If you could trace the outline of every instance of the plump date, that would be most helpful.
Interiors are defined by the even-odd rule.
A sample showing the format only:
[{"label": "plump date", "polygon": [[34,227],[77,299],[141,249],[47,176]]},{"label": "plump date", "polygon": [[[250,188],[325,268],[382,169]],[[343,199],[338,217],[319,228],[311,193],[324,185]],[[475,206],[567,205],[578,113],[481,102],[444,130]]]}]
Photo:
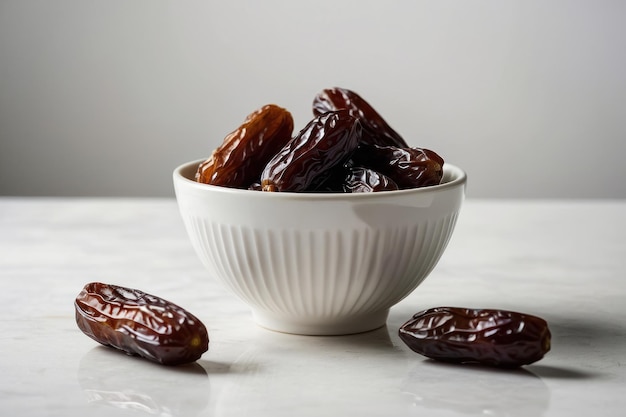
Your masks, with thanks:
[{"label": "plump date", "polygon": [[86,285],[75,299],[76,324],[85,334],[101,344],[115,348],[128,354],[142,357],[166,365],[177,365],[196,361],[208,349],[209,339],[207,329],[199,319],[182,308],[161,298],[133,289],[95,282]]},{"label": "plump date", "polygon": [[363,126],[362,142],[366,143],[402,147],[409,147],[405,141],[382,117],[370,104],[355,92],[344,88],[335,87],[323,90],[314,97],[313,104],[313,111],[314,115],[320,115],[326,112],[344,109],[348,110],[353,117],[358,118]]},{"label": "plump date", "polygon": [[253,182],[258,180],[263,169],[267,163],[291,138],[294,125],[292,114],[285,109],[273,104],[268,104],[248,115],[242,125],[225,137],[222,144],[212,152],[211,156],[199,166],[196,175],[196,180],[203,183],[234,188],[248,188]]},{"label": "plump date", "polygon": [[399,329],[399,336],[412,350],[427,357],[441,361],[461,363],[476,363],[499,367],[517,367],[539,361],[550,349],[551,334],[546,321],[536,316],[503,310],[487,309],[473,309],[453,307],[439,307],[425,310],[417,313]]},{"label": "plump date", "polygon": [[366,144],[361,144],[352,157],[352,162],[356,165],[363,166],[374,170],[391,178],[401,189],[425,187],[440,184],[443,174],[443,167],[444,161],[436,152],[422,148],[410,147],[400,148],[393,146],[385,146]]},{"label": "plump date", "polygon": [[357,147],[361,138],[362,128],[360,122],[347,111],[342,110],[325,113],[313,119],[268,162],[261,175],[261,187],[263,191],[300,192],[306,191],[317,182],[319,176],[327,172],[337,165],[343,163]]}]

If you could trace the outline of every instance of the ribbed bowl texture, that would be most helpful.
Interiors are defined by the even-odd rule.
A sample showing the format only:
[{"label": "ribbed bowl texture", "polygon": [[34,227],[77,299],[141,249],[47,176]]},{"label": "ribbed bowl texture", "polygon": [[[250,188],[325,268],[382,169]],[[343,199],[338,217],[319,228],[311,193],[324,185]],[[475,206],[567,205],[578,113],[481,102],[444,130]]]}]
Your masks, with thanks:
[{"label": "ribbed bowl texture", "polygon": [[459,168],[449,164],[444,165],[444,177],[441,185],[416,189],[374,193],[346,194],[276,193],[234,189],[197,183],[194,177],[199,161],[193,161],[177,167],[173,173],[176,196],[182,218],[194,249],[208,271],[208,276],[217,279],[250,307],[255,321],[263,327],[282,332],[313,335],[332,335],[356,333],[375,329],[385,325],[390,308],[411,293],[431,272],[441,257],[452,235],[465,194],[466,174]]}]

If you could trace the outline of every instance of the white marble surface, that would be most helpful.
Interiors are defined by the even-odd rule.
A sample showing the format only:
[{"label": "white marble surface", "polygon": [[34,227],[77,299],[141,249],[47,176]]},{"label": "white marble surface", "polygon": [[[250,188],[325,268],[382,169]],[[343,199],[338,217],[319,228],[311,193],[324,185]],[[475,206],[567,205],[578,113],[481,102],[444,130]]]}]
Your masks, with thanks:
[{"label": "white marble surface", "polygon": [[[293,336],[264,330],[254,324],[247,308],[208,277],[191,249],[173,199],[25,199],[0,197],[0,308],[0,416],[155,416],[421,416],[621,416],[626,406],[626,201],[467,201],[446,254],[428,279],[413,294],[392,309],[386,328],[360,335],[332,337]],[[162,367],[100,346],[80,332],[74,322],[73,300],[85,283],[96,280],[139,288],[174,301],[196,314],[208,327],[211,339],[210,349],[196,364],[175,368]],[[411,352],[397,337],[397,328],[417,310],[439,305],[504,308],[538,314],[549,321],[553,335],[553,350],[541,361],[514,372],[435,363]]]}]

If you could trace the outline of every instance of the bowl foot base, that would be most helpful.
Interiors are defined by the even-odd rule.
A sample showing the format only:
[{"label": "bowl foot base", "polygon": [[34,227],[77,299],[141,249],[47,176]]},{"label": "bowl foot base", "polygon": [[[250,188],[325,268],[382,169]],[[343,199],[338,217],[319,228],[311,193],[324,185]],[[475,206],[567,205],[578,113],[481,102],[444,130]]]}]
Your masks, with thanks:
[{"label": "bowl foot base", "polygon": [[279,316],[267,311],[257,310],[252,310],[254,321],[260,326],[270,330],[286,333],[304,335],[343,335],[359,333],[375,330],[385,325],[389,314],[389,309],[374,312],[334,318],[320,317],[289,317]]}]

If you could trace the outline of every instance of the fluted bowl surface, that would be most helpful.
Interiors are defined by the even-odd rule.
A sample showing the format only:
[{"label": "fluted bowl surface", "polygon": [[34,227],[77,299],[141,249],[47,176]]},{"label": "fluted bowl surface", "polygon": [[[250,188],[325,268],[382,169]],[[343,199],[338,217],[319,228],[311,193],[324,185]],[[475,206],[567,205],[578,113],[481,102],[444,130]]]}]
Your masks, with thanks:
[{"label": "fluted bowl surface", "polygon": [[435,186],[406,190],[356,194],[278,193],[235,189],[198,183],[193,179],[201,159],[178,166],[173,173],[174,188],[181,216],[193,247],[208,271],[208,277],[217,279],[250,307],[254,320],[261,326],[282,332],[313,335],[331,335],[357,333],[381,327],[386,323],[389,309],[416,289],[438,263],[452,235],[465,194],[466,174],[460,167],[445,163],[442,184]]}]

